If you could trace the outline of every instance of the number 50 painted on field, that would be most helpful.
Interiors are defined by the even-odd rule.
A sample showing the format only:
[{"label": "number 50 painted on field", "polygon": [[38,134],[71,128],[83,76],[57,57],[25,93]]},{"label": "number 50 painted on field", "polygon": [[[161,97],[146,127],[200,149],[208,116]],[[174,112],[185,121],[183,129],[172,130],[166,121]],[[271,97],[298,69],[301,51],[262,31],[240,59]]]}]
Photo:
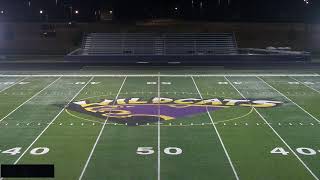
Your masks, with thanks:
[{"label": "number 50 painted on field", "polygon": [[[154,153],[153,147],[138,147],[136,153],[140,155],[150,155]],[[182,154],[182,149],[181,149],[177,147],[168,147],[164,149],[164,153],[170,155],[178,155]]]}]

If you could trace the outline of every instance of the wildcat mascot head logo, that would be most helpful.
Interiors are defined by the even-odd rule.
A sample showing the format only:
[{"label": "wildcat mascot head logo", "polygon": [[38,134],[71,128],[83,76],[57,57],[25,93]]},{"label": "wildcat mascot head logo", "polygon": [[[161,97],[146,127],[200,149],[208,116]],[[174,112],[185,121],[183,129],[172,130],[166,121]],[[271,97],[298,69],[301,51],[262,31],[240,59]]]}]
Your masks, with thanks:
[{"label": "wildcat mascot head logo", "polygon": [[217,110],[224,108],[232,107],[236,106],[243,107],[268,108],[275,107],[283,103],[279,101],[263,100],[233,99],[221,99],[217,98],[207,99],[191,98],[177,99],[158,97],[147,100],[143,100],[143,98],[129,98],[112,100],[106,99],[94,103],[85,100],[71,103],[67,108],[67,109],[101,118],[115,123],[132,125],[156,122],[160,119],[160,121],[168,121],[183,117],[190,116]]}]

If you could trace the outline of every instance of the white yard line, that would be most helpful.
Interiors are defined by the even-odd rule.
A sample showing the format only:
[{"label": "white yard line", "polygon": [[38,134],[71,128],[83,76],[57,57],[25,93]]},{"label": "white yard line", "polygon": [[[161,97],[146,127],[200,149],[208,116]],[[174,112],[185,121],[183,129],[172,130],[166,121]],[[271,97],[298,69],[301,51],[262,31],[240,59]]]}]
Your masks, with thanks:
[{"label": "white yard line", "polygon": [[[207,112],[207,113],[211,121],[217,135],[224,151],[226,155],[230,165],[232,169],[236,179],[239,180],[239,177],[232,162],[228,152],[226,149],[222,139],[218,130],[208,109],[206,106]],[[192,75],[191,78],[194,84],[201,99],[203,100],[203,96],[202,96],[200,91]]]},{"label": "white yard line", "polygon": [[320,91],[310,86],[309,86],[303,82],[302,82],[299,80],[295,78],[289,76],[289,78],[290,78],[300,83],[301,84],[302,84],[308,88],[309,88],[318,93],[320,93]]},{"label": "white yard line", "polygon": [[[314,178],[314,179],[319,180],[318,178],[304,162],[295,152],[286,142],[278,133],[270,124],[258,111],[256,108],[253,108],[255,111],[259,116],[269,127],[276,135],[285,145],[296,157],[300,162],[306,169]],[[225,78],[234,89],[245,99],[247,99],[233,84],[226,76]]]},{"label": "white yard line", "polygon": [[59,76],[68,77],[159,77],[157,76],[164,77],[188,77],[192,76],[197,77],[221,77],[228,76],[233,77],[231,76],[240,77],[253,77],[257,76],[268,77],[278,77],[293,76],[300,77],[304,76],[309,77],[319,77],[320,75],[318,74],[270,74],[272,73],[268,74],[260,73],[262,74],[256,73],[248,74],[244,74],[238,73],[240,74],[160,74],[162,75],[156,74],[128,74],[130,75],[122,74],[93,74],[26,74],[22,74],[8,75],[0,74],[0,77],[27,77],[25,76],[32,77],[61,77]]},{"label": "white yard line", "polygon": [[294,104],[307,114],[311,117],[316,121],[319,123],[320,123],[320,120],[319,120],[303,108],[292,100],[286,96],[278,90],[268,83],[261,78],[257,76],[258,80],[259,79],[271,88],[280,94],[288,100]]},{"label": "white yard line", "polygon": [[29,77],[24,77],[24,78],[14,83],[7,87],[6,87],[0,91],[0,93],[1,93],[10,88],[14,86],[28,78]]},{"label": "white yard line", "polygon": [[1,122],[17,110],[24,105],[34,98],[42,92],[48,88],[53,84],[58,81],[61,77],[60,75],[60,77],[56,79],[56,80],[52,82],[41,90],[28,99],[13,110],[1,119],[0,118],[0,122]]},{"label": "white yard line", "polygon": [[[82,171],[80,175],[79,180],[81,180],[83,177],[87,167],[90,161],[96,147],[99,141],[105,127],[107,123],[110,116],[107,116],[106,120],[105,120],[103,125],[99,133],[93,146],[88,158]],[[125,77],[120,87],[116,96],[112,105],[115,105],[116,101],[117,100],[120,93],[124,85],[127,78],[128,77]],[[110,114],[112,110],[110,110],[109,113]]]},{"label": "white yard line", "polygon": [[74,96],[63,108],[52,120],[46,127],[36,138],[28,147],[19,157],[14,163],[15,164],[17,164],[19,161],[29,150],[42,135],[50,126],[59,116],[66,108],[80,93],[91,81],[94,77],[92,77]]},{"label": "white yard line", "polygon": [[161,178],[160,174],[161,170],[160,172],[161,167],[160,169],[161,166],[160,161],[161,152],[160,147],[161,149],[160,144],[161,146],[160,141],[160,132],[161,134],[160,127],[160,112],[161,114],[160,109],[160,83],[161,85],[160,80],[160,74],[159,72],[158,81],[158,96],[159,100],[158,105],[158,124],[157,128],[158,132],[158,168],[157,166],[158,172],[158,180],[160,180],[160,176]]}]

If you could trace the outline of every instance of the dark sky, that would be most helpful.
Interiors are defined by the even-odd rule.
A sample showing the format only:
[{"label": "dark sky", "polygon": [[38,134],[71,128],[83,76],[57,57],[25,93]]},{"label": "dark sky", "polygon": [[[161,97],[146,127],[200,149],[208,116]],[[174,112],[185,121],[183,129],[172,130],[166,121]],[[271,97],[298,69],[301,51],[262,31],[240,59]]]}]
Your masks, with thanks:
[{"label": "dark sky", "polygon": [[43,9],[50,19],[62,19],[70,16],[70,10],[69,6],[73,6],[73,10],[77,9],[80,12],[77,18],[89,19],[93,17],[96,12],[107,11],[113,10],[115,19],[134,19],[157,18],[176,18],[202,20],[211,20],[256,21],[283,21],[302,21],[307,15],[313,18],[317,18],[319,10],[319,0],[307,0],[310,2],[308,6],[304,0],[0,0],[0,10],[6,11],[6,16],[14,18],[37,18],[40,9]]}]

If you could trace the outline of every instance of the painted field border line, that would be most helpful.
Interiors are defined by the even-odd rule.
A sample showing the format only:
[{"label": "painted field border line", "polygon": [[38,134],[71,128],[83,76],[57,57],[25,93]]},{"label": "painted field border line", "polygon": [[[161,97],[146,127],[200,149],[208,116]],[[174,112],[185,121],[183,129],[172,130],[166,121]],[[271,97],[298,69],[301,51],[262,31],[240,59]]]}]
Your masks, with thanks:
[{"label": "painted field border line", "polygon": [[42,130],[42,131],[36,138],[28,147],[19,157],[14,163],[15,164],[17,164],[19,161],[29,150],[42,135],[51,125],[59,116],[66,108],[80,93],[92,80],[95,77],[92,77],[73,97],[60,111],[52,120],[46,127],[46,128]]},{"label": "painted field border line", "polygon": [[302,82],[299,80],[290,76],[288,77],[300,83],[301,84],[302,84],[308,88],[318,93],[320,93],[320,91],[310,86],[303,82]]},{"label": "painted field border line", "polygon": [[[105,120],[101,129],[98,135],[94,144],[87,160],[80,175],[79,180],[81,180],[83,177],[87,167],[90,161],[96,147],[99,141],[104,129],[107,124],[108,120],[110,116],[107,116],[106,120]],[[127,78],[128,77],[125,77],[121,85],[115,98],[114,99],[114,103],[113,101],[112,106],[114,106],[124,85]],[[111,108],[108,114],[110,114],[112,110]]]},{"label": "painted field border line", "polygon": [[267,82],[261,78],[257,76],[257,78],[263,82],[278,93],[284,97],[295,105],[307,114],[312,118],[319,123],[320,123],[320,120],[319,120],[307,111],[302,107],[296,103],[288,97],[282,93],[274,87]]},{"label": "painted field border line", "polygon": [[[276,135],[285,145],[296,157],[305,168],[314,178],[314,179],[319,180],[319,179],[311,170],[305,163],[295,152],[287,143],[279,134],[270,124],[260,113],[254,106],[253,108],[255,111],[259,116],[269,127]],[[229,83],[239,94],[240,95],[245,99],[247,99],[233,84],[226,76],[225,78]]]},{"label": "painted field border line", "polygon": [[[227,158],[232,169],[236,179],[239,180],[239,177],[237,173],[227,150],[226,149],[222,139],[218,130],[208,109],[206,106],[207,113],[212,123],[212,127],[213,126],[218,137],[224,151]],[[203,97],[193,77],[194,76],[190,76],[197,91],[201,99],[203,100]]]},{"label": "painted field border line", "polygon": [[301,77],[305,76],[306,77],[319,77],[320,75],[318,74],[270,74],[258,73],[254,73],[252,74],[160,74],[162,75],[156,74],[16,74],[8,75],[0,74],[0,77],[61,77],[59,76],[66,77],[159,77],[157,76],[164,77],[191,77],[189,76],[198,77],[222,77],[227,76],[231,77],[235,76],[236,77],[254,77],[258,76],[265,77],[285,77],[290,76]]},{"label": "painted field border line", "polygon": [[56,80],[52,82],[48,85],[35,94],[24,102],[17,107],[1,119],[0,118],[0,122],[1,122],[17,110],[24,105],[37,96],[42,92],[48,88],[53,84],[59,80],[60,78],[61,80],[61,75],[60,77],[56,79]]},{"label": "painted field border line", "polygon": [[157,140],[158,146],[158,150],[157,148],[158,153],[157,170],[157,176],[158,180],[162,179],[161,178],[161,174],[160,176],[161,170],[161,165],[160,161],[161,155],[161,143],[160,138],[161,134],[159,133],[161,133],[160,124],[161,119],[160,118],[161,113],[160,106],[161,108],[160,104],[160,100],[161,96],[160,91],[161,93],[160,88],[161,82],[160,77],[161,79],[160,75],[160,71],[159,73],[158,80],[158,94],[157,92],[158,98],[158,121],[157,126],[158,136]]}]

